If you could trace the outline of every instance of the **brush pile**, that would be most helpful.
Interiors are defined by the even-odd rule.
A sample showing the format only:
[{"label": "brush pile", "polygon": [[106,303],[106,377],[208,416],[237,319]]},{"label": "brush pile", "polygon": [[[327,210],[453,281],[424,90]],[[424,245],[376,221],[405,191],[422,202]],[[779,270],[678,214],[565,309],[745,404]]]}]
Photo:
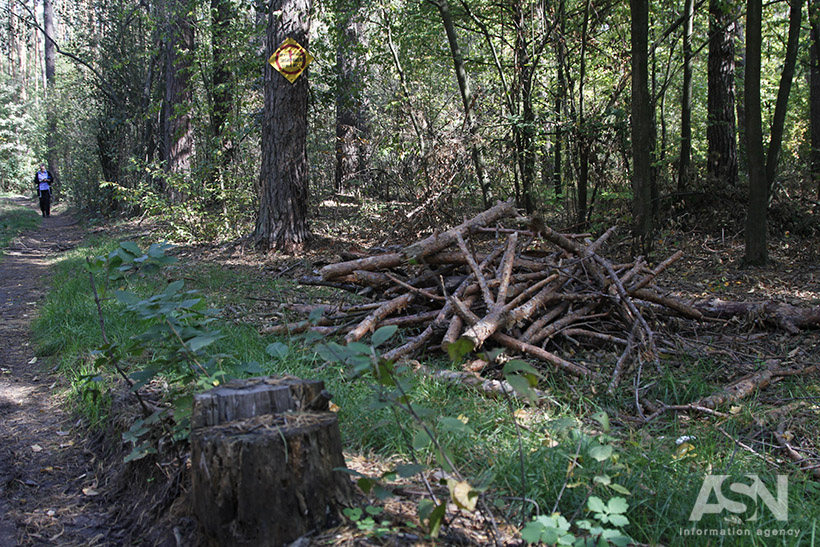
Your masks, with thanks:
[{"label": "brush pile", "polygon": [[[663,295],[653,288],[653,280],[684,254],[679,251],[651,269],[641,257],[630,263],[613,263],[601,253],[614,228],[594,240],[584,236],[562,234],[539,222],[530,222],[529,230],[502,226],[520,226],[522,220],[510,201],[499,204],[454,228],[430,236],[407,247],[324,266],[315,275],[299,278],[302,284],[331,286],[371,297],[373,303],[343,308],[312,308],[311,320],[266,327],[265,333],[295,333],[310,330],[343,336],[346,343],[356,342],[379,327],[394,324],[417,334],[383,354],[393,360],[422,351],[458,347],[460,355],[476,349],[506,348],[509,353],[529,356],[578,377],[608,382],[610,391],[616,388],[627,367],[651,362],[660,368],[651,318],[662,314],[701,320],[705,315],[697,306]],[[580,346],[615,348],[619,358],[612,369],[604,372],[567,360],[550,350],[568,341]]]}]

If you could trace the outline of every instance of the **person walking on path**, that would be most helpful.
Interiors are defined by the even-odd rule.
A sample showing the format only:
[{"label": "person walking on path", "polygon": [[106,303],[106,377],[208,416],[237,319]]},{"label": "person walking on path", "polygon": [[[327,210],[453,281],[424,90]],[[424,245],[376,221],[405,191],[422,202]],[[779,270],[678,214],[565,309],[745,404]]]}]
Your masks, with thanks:
[{"label": "person walking on path", "polygon": [[39,170],[35,174],[34,179],[34,183],[38,193],[39,201],[43,217],[50,217],[51,195],[52,192],[51,185],[53,178],[51,174],[47,169],[45,164],[41,164]]}]

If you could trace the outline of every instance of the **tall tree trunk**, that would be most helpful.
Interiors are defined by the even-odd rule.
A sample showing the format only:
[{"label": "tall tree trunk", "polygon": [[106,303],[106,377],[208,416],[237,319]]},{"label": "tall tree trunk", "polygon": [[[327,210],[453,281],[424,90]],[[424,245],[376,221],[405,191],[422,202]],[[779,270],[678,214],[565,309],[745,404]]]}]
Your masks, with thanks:
[{"label": "tall tree trunk", "polygon": [[734,17],[732,5],[729,0],[710,0],[709,6],[710,18],[710,32],[708,64],[707,135],[708,146],[707,159],[708,164],[707,171],[712,179],[722,181],[732,186],[736,185],[738,173],[735,119],[735,90],[734,75],[735,71],[734,46]]},{"label": "tall tree trunk", "polygon": [[652,182],[652,167],[654,146],[653,137],[654,119],[649,91],[648,56],[648,22],[649,0],[630,0],[631,14],[632,96],[631,110],[633,174],[632,180],[633,196],[633,253],[649,254],[652,249],[653,223]]},{"label": "tall tree trunk", "polygon": [[820,7],[815,0],[808,0],[811,34],[810,61],[810,120],[811,148],[810,167],[812,181],[817,185],[817,197],[820,201]]},{"label": "tall tree trunk", "polygon": [[234,54],[230,37],[230,27],[236,16],[233,0],[211,0],[210,5],[212,21],[212,58],[213,66],[212,83],[213,105],[211,124],[211,133],[220,150],[218,164],[222,166],[227,159],[228,138],[225,134],[226,124],[231,114],[232,106],[233,88],[231,62]]},{"label": "tall tree trunk", "polygon": [[[257,245],[264,249],[276,249],[291,252],[301,249],[309,236],[307,217],[309,176],[306,144],[307,130],[308,84],[307,73],[303,74],[291,83],[266,63],[264,79],[264,113],[262,131],[262,161],[260,177],[261,196],[259,213],[253,238]],[[270,57],[288,36],[308,50],[311,0],[271,0],[266,41],[266,58]]]},{"label": "tall tree trunk", "polygon": [[770,142],[766,159],[766,177],[768,186],[770,191],[774,183],[782,145],[782,140],[790,93],[798,55],[799,38],[802,19],[802,0],[790,0],[789,30],[788,35],[786,55],[781,76],[770,135]]},{"label": "tall tree trunk", "polygon": [[529,51],[530,46],[528,38],[527,20],[522,2],[518,1],[513,5],[516,35],[514,51],[516,82],[516,92],[520,92],[521,123],[514,126],[517,148],[516,153],[519,166],[522,205],[528,215],[534,212],[532,190],[535,174],[535,118],[532,95],[533,87],[533,78],[535,67]]},{"label": "tall tree trunk", "polygon": [[364,24],[365,18],[360,1],[337,0],[336,5],[338,40],[336,54],[337,82],[336,95],[336,147],[335,187],[338,192],[349,191],[352,183],[357,180],[362,181],[362,177],[367,170],[368,140],[369,131],[364,92],[364,56],[367,45]]},{"label": "tall tree trunk", "polygon": [[448,40],[454,65],[455,72],[462,100],[465,118],[465,122],[469,135],[471,153],[476,177],[481,190],[484,208],[488,208],[490,204],[490,186],[485,164],[483,152],[478,140],[480,138],[474,112],[474,99],[469,78],[464,65],[464,60],[458,42],[456,31],[447,0],[430,0],[439,10]]},{"label": "tall tree trunk", "polygon": [[694,16],[694,0],[685,0],[684,12],[686,19],[683,26],[683,53],[684,59],[681,104],[681,137],[678,182],[677,187],[680,192],[689,187],[690,177],[690,167],[692,143],[691,122],[693,82],[692,75],[692,49],[691,44]]},{"label": "tall tree trunk", "polygon": [[762,130],[762,117],[760,95],[761,56],[762,40],[762,0],[748,0],[746,22],[746,67],[744,79],[744,89],[746,120],[746,134],[749,171],[749,199],[745,231],[745,262],[752,265],[764,265],[768,260],[766,223],[768,199],[768,184],[766,179]]},{"label": "tall tree trunk", "polygon": [[[764,160],[762,138],[762,117],[759,86],[762,42],[762,9],[761,0],[749,0],[747,10],[747,52],[746,91],[747,127],[750,179],[749,202],[747,213],[745,244],[745,262],[754,265],[761,265],[768,262],[766,227],[768,202],[775,176],[781,148],[788,101],[797,59],[799,34],[802,16],[802,0],[791,0],[787,47],[772,124],[769,148]],[[751,77],[756,85],[750,85]]]},{"label": "tall tree trunk", "polygon": [[47,119],[47,132],[46,139],[48,168],[56,182],[59,183],[57,160],[56,141],[57,122],[54,103],[56,99],[55,95],[56,87],[56,51],[54,17],[54,7],[51,0],[43,0],[43,12],[44,16],[43,27],[45,35],[44,40],[44,60],[46,84],[46,94],[48,98],[48,102],[46,115]]},{"label": "tall tree trunk", "polygon": [[[177,175],[188,174],[190,170],[194,144],[193,126],[190,117],[190,110],[193,99],[191,77],[191,71],[193,64],[194,30],[189,14],[189,6],[185,0],[167,0],[166,24],[163,47],[165,86],[162,116],[162,124],[163,162],[166,173]],[[183,192],[174,184],[165,184],[164,191],[173,202],[183,199]]]},{"label": "tall tree trunk", "polygon": [[577,224],[581,227],[585,226],[587,221],[587,202],[589,171],[590,141],[586,126],[585,117],[584,89],[586,76],[586,54],[591,0],[586,0],[584,10],[580,56],[580,67],[578,84],[579,88],[578,97],[578,152],[579,168],[577,186]]},{"label": "tall tree trunk", "polygon": [[562,196],[562,177],[563,125],[563,114],[567,88],[564,67],[566,57],[565,44],[565,24],[566,20],[565,5],[565,0],[559,0],[558,13],[558,27],[560,31],[555,41],[557,72],[557,87],[555,102],[555,109],[556,127],[554,141],[554,151],[553,184],[556,196]]}]

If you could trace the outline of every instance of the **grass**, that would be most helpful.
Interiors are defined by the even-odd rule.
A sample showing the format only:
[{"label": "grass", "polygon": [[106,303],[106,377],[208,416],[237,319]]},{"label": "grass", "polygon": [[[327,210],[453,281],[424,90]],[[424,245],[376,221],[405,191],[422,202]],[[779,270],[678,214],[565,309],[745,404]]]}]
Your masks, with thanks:
[{"label": "grass", "polygon": [[8,197],[6,194],[0,194],[0,249],[5,249],[14,238],[23,232],[37,228],[41,222],[40,215],[34,210],[28,207],[15,204],[3,198]]},{"label": "grass", "polygon": [[[469,427],[469,431],[441,433],[441,441],[472,485],[488,483],[488,493],[515,521],[532,516],[533,511],[548,514],[555,508],[568,518],[587,518],[586,501],[591,494],[605,500],[621,495],[629,502],[627,533],[639,542],[675,546],[704,545],[820,545],[820,487],[782,458],[773,441],[756,443],[757,455],[732,441],[761,434],[754,422],[768,407],[758,398],[741,402],[728,419],[671,413],[641,428],[618,417],[630,407],[629,393],[623,399],[600,396],[589,386],[553,374],[538,387],[550,393],[552,403],[540,408],[521,407],[423,376],[410,378],[412,402],[435,412],[435,416],[457,417]],[[219,326],[224,336],[212,349],[230,356],[226,364],[259,363],[265,372],[323,379],[337,406],[346,451],[375,458],[407,460],[417,457],[422,463],[437,467],[433,451],[411,449],[414,421],[376,403],[372,386],[362,379],[352,380],[343,365],[322,362],[313,344],[301,337],[281,338],[260,335],[254,325],[225,321]],[[90,396],[84,378],[97,373],[89,356],[100,343],[99,324],[83,263],[86,256],[104,254],[116,246],[114,241],[100,239],[70,253],[57,265],[51,291],[34,328],[39,355],[53,359],[72,382],[75,402],[93,421],[104,423],[110,399],[98,383]],[[219,264],[200,263],[168,267],[161,275],[141,281],[134,288],[145,295],[156,293],[171,279],[184,278],[188,287],[201,290],[214,305],[233,309],[250,306],[249,295],[280,300],[302,290],[286,279],[272,279],[251,268],[227,268]],[[667,365],[664,374],[647,375],[648,395],[667,404],[684,404],[709,394],[724,383],[723,363],[711,359]],[[774,496],[777,474],[788,474],[788,522],[776,521],[765,505],[728,488],[732,483],[751,484],[747,475],[757,475]],[[721,492],[730,500],[748,505],[736,515],[724,509],[695,523],[688,521],[706,475],[728,475]],[[122,341],[141,331],[141,324],[110,300],[104,307],[109,338]],[[806,395],[806,388],[797,377],[782,380],[772,397]],[[265,350],[276,341],[288,345],[288,354],[274,358]],[[593,447],[612,446],[613,454],[599,462],[593,456]],[[690,436],[691,451],[682,454],[676,441],[683,435]],[[599,413],[606,410],[613,425],[609,432],[601,425]],[[523,495],[528,499],[522,516],[520,503],[512,499]],[[516,430],[512,413],[524,429]],[[435,361],[430,367],[451,366]],[[717,503],[713,493],[707,502]]]}]

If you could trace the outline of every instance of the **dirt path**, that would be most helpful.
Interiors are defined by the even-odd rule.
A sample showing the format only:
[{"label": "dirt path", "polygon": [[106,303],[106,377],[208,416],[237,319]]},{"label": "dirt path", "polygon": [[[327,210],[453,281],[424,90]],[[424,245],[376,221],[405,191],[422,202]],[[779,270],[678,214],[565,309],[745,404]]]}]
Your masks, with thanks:
[{"label": "dirt path", "polygon": [[[96,461],[94,454],[87,449],[73,418],[61,405],[59,394],[59,378],[41,362],[36,361],[30,342],[30,325],[49,284],[49,269],[61,253],[76,246],[84,233],[59,204],[37,230],[25,234],[13,241],[0,260],[0,547],[20,545],[117,545],[121,536],[109,523],[112,519],[105,504],[104,493],[97,490]],[[17,203],[35,207],[31,200],[18,199]]]}]

